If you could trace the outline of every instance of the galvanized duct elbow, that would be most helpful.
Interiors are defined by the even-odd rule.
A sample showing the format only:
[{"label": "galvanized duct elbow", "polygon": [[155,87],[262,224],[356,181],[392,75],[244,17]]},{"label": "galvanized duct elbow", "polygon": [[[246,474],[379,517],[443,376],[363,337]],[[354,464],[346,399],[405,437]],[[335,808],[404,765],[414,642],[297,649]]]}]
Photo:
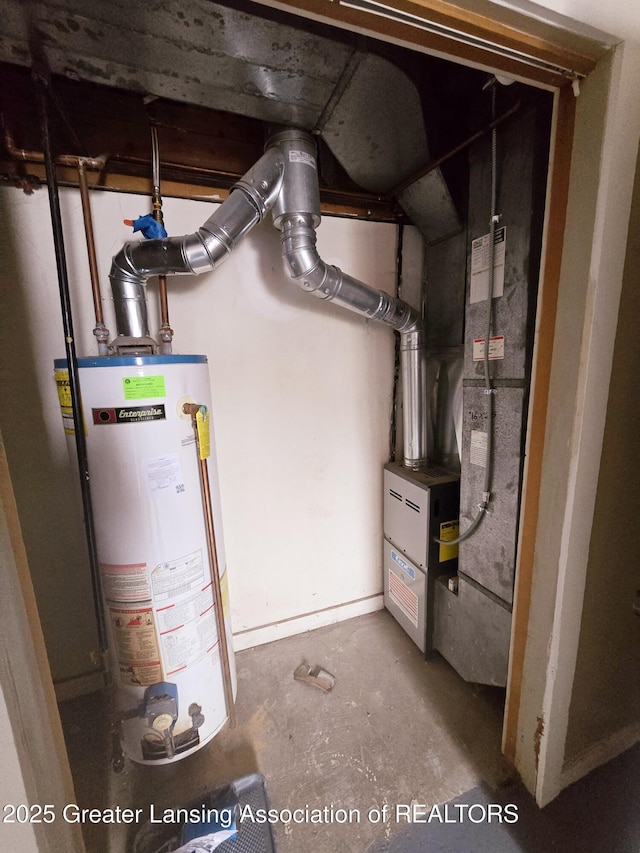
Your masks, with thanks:
[{"label": "galvanized duct elbow", "polygon": [[280,192],[284,173],[284,160],[281,150],[271,147],[231,190],[230,195],[197,232],[190,235],[146,241],[126,243],[113,259],[110,277],[115,306],[118,333],[121,338],[149,338],[145,286],[149,276],[164,274],[195,274],[214,269],[225,260],[245,234],[266,215],[273,205]]}]

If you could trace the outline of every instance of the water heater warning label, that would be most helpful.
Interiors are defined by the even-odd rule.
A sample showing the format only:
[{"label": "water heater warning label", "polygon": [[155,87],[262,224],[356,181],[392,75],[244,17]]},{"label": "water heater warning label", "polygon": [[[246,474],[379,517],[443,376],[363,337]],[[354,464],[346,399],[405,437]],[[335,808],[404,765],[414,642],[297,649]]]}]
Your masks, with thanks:
[{"label": "water heater warning label", "polygon": [[100,563],[100,574],[104,596],[108,601],[117,602],[124,602],[128,601],[136,602],[151,600],[151,591],[145,563],[131,564],[112,564]]},{"label": "water heater warning label", "polygon": [[131,608],[110,608],[109,612],[112,630],[115,641],[117,656],[120,668],[120,676],[123,684],[143,686],[156,683],[162,676],[157,637],[156,636],[153,611],[151,607],[135,607]]}]

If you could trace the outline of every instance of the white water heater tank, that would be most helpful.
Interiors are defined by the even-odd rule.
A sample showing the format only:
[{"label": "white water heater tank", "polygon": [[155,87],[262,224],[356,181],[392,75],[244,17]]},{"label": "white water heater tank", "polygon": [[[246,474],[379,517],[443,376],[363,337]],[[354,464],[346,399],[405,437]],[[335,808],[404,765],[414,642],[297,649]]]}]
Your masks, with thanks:
[{"label": "white water heater tank", "polygon": [[[125,754],[138,763],[164,764],[189,754],[207,743],[225,724],[227,713],[199,471],[199,459],[191,416],[183,412],[184,403],[198,403],[211,411],[209,373],[205,355],[160,355],[83,358],[78,361],[97,549],[112,671],[121,723],[121,741]],[[228,648],[232,648],[225,555],[214,441],[211,433],[211,452],[207,461]],[[237,685],[232,651],[230,665],[234,694]],[[56,361],[56,377],[66,368],[66,361]]]}]

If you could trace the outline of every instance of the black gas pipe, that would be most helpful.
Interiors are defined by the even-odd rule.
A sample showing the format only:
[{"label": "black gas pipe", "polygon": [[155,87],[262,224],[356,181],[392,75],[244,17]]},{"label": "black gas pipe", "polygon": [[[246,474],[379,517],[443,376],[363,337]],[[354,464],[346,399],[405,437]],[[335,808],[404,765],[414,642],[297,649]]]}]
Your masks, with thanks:
[{"label": "black gas pipe", "polygon": [[107,674],[106,655],[108,648],[106,625],[100,587],[99,568],[90,490],[87,452],[80,398],[80,389],[77,357],[73,327],[67,267],[57,181],[50,137],[48,101],[48,82],[34,73],[37,90],[43,141],[43,147],[57,271],[73,417],[76,448],[80,477],[80,483],[92,586],[93,599],[96,616],[99,645],[102,658],[103,671]]}]

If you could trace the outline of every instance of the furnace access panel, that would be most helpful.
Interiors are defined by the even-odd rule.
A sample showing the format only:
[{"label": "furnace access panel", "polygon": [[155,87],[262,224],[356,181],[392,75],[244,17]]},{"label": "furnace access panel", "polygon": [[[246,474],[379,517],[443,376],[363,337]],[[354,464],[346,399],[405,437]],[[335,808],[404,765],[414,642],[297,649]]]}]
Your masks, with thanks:
[{"label": "furnace access panel", "polygon": [[436,577],[442,574],[454,575],[457,570],[458,546],[441,544],[434,540],[455,540],[458,534],[459,494],[459,477],[443,468],[431,468],[426,471],[413,471],[400,465],[388,464],[384,470],[384,604],[424,654],[432,650],[434,585]]}]

